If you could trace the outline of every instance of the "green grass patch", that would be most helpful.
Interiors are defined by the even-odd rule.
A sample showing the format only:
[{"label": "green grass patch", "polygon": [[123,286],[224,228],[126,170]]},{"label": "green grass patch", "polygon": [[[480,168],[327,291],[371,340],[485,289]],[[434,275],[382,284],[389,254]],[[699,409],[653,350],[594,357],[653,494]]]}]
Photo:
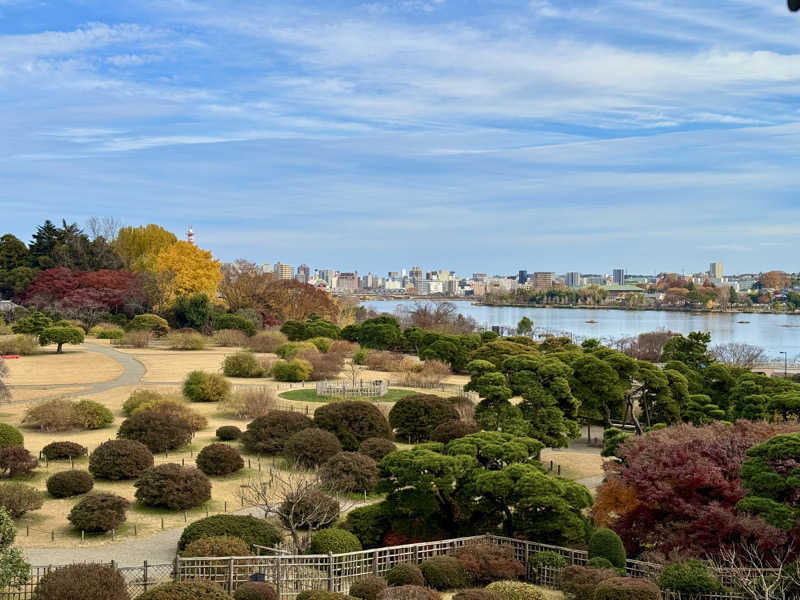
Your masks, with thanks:
[{"label": "green grass patch", "polygon": [[399,389],[389,389],[386,395],[380,397],[370,398],[354,398],[326,397],[318,396],[315,389],[301,389],[293,390],[281,393],[279,396],[287,400],[309,402],[319,402],[324,403],[348,400],[361,400],[377,402],[395,402],[407,396],[414,394],[419,393],[411,390]]}]

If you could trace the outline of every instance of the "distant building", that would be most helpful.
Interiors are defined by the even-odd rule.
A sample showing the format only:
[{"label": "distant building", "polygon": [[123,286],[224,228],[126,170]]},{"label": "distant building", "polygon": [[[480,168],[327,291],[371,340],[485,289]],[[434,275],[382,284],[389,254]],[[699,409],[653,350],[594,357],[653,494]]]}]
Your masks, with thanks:
[{"label": "distant building", "polygon": [[275,263],[274,272],[279,279],[284,280],[291,280],[293,277],[293,267],[287,264],[283,264],[278,262],[279,263]]},{"label": "distant building", "polygon": [[714,279],[723,279],[723,262],[710,262],[709,275]]},{"label": "distant building", "polygon": [[518,282],[521,286],[522,285],[526,284],[528,279],[528,274],[527,270],[519,270],[518,273]]},{"label": "distant building", "polygon": [[419,266],[414,266],[409,273],[409,276],[412,281],[418,281],[423,280],[423,272]]},{"label": "distant building", "polygon": [[533,285],[536,290],[549,290],[553,285],[554,272],[535,272],[533,275]]},{"label": "distant building", "polygon": [[302,283],[308,283],[310,279],[310,268],[305,264],[301,264],[297,269],[296,277],[295,275],[296,280]]},{"label": "distant building", "polygon": [[343,272],[338,275],[336,287],[337,289],[354,291],[359,288],[360,281],[357,272]]},{"label": "distant building", "polygon": [[582,278],[580,272],[568,272],[565,276],[565,284],[569,287],[580,287],[582,284]]},{"label": "distant building", "polygon": [[625,285],[625,273],[624,269],[613,269],[613,281],[614,285]]},{"label": "distant building", "polygon": [[482,281],[487,279],[488,278],[488,274],[484,273],[473,273],[472,275],[472,279],[478,281]]},{"label": "distant building", "polygon": [[261,269],[262,273],[272,273],[273,271],[273,264],[271,263],[264,263],[261,265]]}]

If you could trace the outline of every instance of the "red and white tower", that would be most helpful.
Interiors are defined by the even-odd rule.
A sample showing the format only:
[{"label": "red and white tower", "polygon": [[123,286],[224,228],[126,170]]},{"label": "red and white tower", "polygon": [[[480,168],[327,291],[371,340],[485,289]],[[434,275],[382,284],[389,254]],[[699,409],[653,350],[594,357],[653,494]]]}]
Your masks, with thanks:
[{"label": "red and white tower", "polygon": [[194,233],[191,225],[190,225],[187,232],[187,240],[189,243],[194,244]]}]

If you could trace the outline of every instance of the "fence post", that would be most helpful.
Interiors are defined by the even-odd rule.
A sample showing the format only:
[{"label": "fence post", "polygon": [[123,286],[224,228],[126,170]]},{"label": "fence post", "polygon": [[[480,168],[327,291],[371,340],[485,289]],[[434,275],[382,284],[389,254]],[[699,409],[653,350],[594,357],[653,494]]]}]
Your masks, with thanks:
[{"label": "fence post", "polygon": [[144,559],[143,566],[143,591],[147,593],[148,581],[148,561]]},{"label": "fence post", "polygon": [[277,552],[276,569],[276,577],[275,586],[278,598],[281,599],[281,554]]},{"label": "fence post", "polygon": [[229,594],[233,594],[234,574],[234,559],[229,557],[228,566],[228,580],[227,585]]},{"label": "fence post", "polygon": [[333,557],[332,552],[328,552],[328,591],[333,593],[334,589],[334,578],[333,561]]},{"label": "fence post", "polygon": [[180,581],[179,571],[180,567],[180,560],[179,556],[176,555],[176,556],[173,562],[173,581],[177,583],[178,582]]}]

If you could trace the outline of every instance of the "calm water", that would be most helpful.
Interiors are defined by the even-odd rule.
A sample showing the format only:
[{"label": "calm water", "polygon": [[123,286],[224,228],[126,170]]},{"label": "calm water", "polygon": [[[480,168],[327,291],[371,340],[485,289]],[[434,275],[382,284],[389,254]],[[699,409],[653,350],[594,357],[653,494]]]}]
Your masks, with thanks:
[{"label": "calm water", "polygon": [[[646,332],[662,329],[683,333],[694,331],[710,331],[712,338],[712,345],[733,342],[749,343],[764,348],[768,356],[775,360],[783,359],[779,352],[786,351],[790,359],[800,359],[800,315],[757,314],[739,313],[697,313],[654,311],[633,311],[590,309],[499,307],[474,306],[468,301],[453,302],[461,313],[474,319],[486,328],[495,325],[514,327],[525,314],[532,319],[537,333],[569,333],[579,338],[593,337],[603,339],[633,336]],[[365,307],[381,312],[393,313],[397,307],[413,305],[416,301],[370,301],[362,303]],[[736,321],[750,321],[744,325]],[[591,320],[597,323],[586,323]]]}]

